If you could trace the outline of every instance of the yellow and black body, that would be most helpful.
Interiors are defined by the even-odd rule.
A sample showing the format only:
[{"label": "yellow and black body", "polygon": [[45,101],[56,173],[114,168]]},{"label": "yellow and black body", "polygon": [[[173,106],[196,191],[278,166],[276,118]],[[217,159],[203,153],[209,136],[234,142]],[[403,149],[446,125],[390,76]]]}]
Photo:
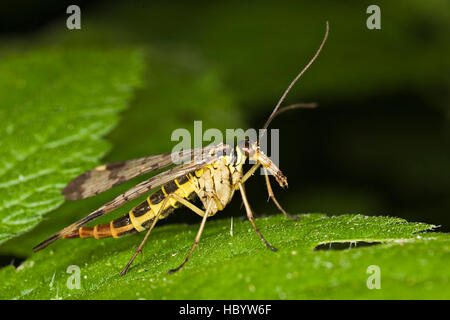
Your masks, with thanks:
[{"label": "yellow and black body", "polygon": [[246,159],[240,147],[236,147],[230,155],[224,155],[212,163],[181,177],[168,182],[138,205],[123,216],[105,224],[100,224],[93,227],[89,227],[83,226],[62,236],[62,238],[95,238],[100,239],[110,237],[118,238],[125,235],[143,231],[147,229],[151,225],[160,209],[159,219],[165,219],[171,213],[182,205],[179,201],[171,198],[167,201],[163,201],[172,193],[188,201],[192,201],[199,197],[205,208],[209,198],[214,197],[219,201],[212,206],[209,212],[209,216],[213,215],[224,208],[232,200],[237,183],[243,177],[243,165]]}]

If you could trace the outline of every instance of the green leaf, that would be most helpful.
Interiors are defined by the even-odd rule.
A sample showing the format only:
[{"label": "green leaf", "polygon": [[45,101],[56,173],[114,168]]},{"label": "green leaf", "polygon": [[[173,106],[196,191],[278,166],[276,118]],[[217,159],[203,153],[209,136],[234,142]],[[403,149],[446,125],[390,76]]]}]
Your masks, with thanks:
[{"label": "green leaf", "polygon": [[93,165],[106,153],[110,145],[100,138],[111,130],[118,121],[118,113],[125,108],[132,95],[132,89],[138,85],[143,64],[142,53],[137,51],[112,50],[108,52],[74,48],[68,50],[54,49],[38,49],[25,53],[3,56],[0,65],[0,159],[0,243],[34,228],[41,221],[44,214],[60,206],[65,201],[60,191],[72,178]]},{"label": "green leaf", "polygon": [[[389,217],[370,217],[359,215],[346,215],[329,217],[321,214],[303,215],[300,222],[289,220],[280,215],[257,219],[256,222],[264,236],[280,251],[273,252],[267,249],[253,230],[249,221],[234,219],[232,236],[230,220],[213,218],[206,226],[200,243],[190,261],[178,273],[167,275],[168,270],[177,266],[182,262],[190,247],[197,231],[198,225],[173,224],[155,228],[142,255],[138,257],[126,276],[120,278],[119,273],[131,256],[143,235],[125,237],[121,239],[83,239],[59,241],[49,248],[34,255],[16,269],[11,265],[0,270],[0,280],[3,285],[0,296],[5,299],[219,299],[297,299],[301,298],[362,299],[382,298],[403,299],[409,298],[441,299],[450,297],[448,282],[450,273],[447,267],[450,261],[450,237],[446,234],[426,232],[435,226],[422,223],[409,223],[402,219]],[[372,265],[379,266],[381,289],[368,289],[367,284],[369,276],[368,269]],[[75,274],[66,273],[71,264],[80,267],[80,289],[69,289],[67,284]],[[353,243],[352,249],[338,250],[314,250],[317,246],[334,242]],[[374,246],[358,247],[359,241],[381,243]]]}]

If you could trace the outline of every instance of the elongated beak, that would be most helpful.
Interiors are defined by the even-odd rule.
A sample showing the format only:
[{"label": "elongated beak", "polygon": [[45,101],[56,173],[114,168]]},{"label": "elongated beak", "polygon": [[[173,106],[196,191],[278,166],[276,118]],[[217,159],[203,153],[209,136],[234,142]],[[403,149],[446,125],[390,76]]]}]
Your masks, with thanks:
[{"label": "elongated beak", "polygon": [[288,186],[287,179],[283,174],[279,168],[263,153],[261,152],[257,152],[254,157],[256,158],[254,160],[258,162],[265,168],[273,175],[280,186],[284,188]]}]

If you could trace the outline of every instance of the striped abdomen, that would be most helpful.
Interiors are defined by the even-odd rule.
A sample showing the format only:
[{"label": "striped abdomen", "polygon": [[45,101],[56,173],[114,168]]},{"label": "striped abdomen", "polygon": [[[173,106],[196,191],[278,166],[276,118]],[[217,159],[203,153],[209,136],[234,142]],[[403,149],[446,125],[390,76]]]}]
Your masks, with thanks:
[{"label": "striped abdomen", "polygon": [[[118,238],[127,234],[139,232],[144,230],[149,227],[163,204],[164,200],[169,193],[174,193],[183,198],[190,200],[197,195],[194,188],[194,183],[189,179],[196,179],[192,177],[184,176],[168,183],[161,187],[161,189],[154,193],[124,216],[114,220],[109,223],[97,225],[94,227],[82,227],[64,236],[63,238],[96,238],[98,239],[110,237]],[[159,219],[164,219],[175,209],[181,205],[175,200],[170,197],[162,210]]]}]

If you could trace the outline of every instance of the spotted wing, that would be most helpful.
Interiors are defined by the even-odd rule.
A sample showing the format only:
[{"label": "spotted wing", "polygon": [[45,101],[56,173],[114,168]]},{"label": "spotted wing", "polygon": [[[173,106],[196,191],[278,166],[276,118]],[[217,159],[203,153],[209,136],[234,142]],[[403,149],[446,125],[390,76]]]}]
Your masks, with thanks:
[{"label": "spotted wing", "polygon": [[73,180],[62,190],[67,200],[76,200],[94,196],[136,177],[146,173],[159,170],[174,164],[173,159],[177,158],[177,163],[186,163],[191,162],[196,153],[206,153],[215,146],[206,146],[208,147],[187,150],[145,157],[137,159],[112,163],[102,165],[85,172]]}]

